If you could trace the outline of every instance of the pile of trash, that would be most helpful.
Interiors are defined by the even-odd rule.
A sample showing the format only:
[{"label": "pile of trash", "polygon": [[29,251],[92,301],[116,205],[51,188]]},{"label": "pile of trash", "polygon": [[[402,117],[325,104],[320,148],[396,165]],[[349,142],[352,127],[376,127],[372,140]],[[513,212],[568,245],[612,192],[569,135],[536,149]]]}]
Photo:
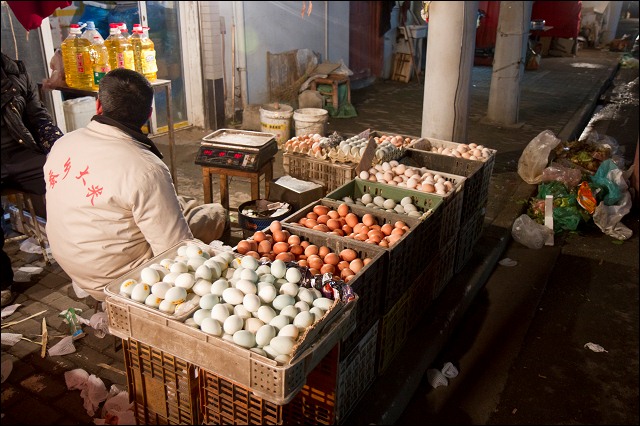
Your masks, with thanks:
[{"label": "pile of trash", "polygon": [[[632,199],[629,189],[629,179],[633,169],[624,171],[624,159],[618,155],[617,145],[613,138],[600,136],[595,133],[580,141],[562,142],[550,130],[545,130],[529,142],[519,160],[518,173],[525,182],[538,185],[538,193],[528,201],[527,212],[515,221],[512,230],[513,238],[530,248],[541,248],[549,237],[564,231],[575,231],[586,225],[593,224],[607,235],[619,240],[626,240],[632,236],[632,231],[620,221],[632,208]],[[547,210],[548,206],[553,206],[551,215]]]}]

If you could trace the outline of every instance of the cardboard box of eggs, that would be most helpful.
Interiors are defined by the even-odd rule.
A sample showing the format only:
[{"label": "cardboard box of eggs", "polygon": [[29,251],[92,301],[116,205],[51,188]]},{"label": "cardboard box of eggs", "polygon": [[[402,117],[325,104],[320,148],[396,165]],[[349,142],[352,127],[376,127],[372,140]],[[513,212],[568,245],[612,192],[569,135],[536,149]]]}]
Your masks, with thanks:
[{"label": "cardboard box of eggs", "polygon": [[239,256],[230,251],[216,252],[208,246],[196,241],[186,241],[144,264],[107,286],[106,294],[197,329],[205,333],[225,340],[282,364],[288,364],[294,356],[301,353],[313,343],[313,339],[340,313],[346,304],[356,300],[357,296],[348,287],[337,289],[329,286],[321,291],[304,285],[308,282],[297,265],[279,260],[272,262],[260,262],[252,256]]}]

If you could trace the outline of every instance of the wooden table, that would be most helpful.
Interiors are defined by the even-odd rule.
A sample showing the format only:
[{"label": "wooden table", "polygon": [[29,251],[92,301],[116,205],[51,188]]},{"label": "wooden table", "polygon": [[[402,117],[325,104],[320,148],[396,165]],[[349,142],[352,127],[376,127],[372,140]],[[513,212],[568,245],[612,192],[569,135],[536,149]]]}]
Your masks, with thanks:
[{"label": "wooden table", "polygon": [[331,93],[333,109],[337,112],[339,105],[339,95],[338,88],[340,84],[347,84],[347,103],[351,104],[350,89],[350,83],[349,76],[340,74],[329,74],[326,78],[322,78],[318,77],[311,81],[310,86],[310,90],[317,90],[317,84],[326,84],[332,86],[332,95]]},{"label": "wooden table", "polygon": [[264,174],[265,184],[265,194],[264,198],[268,200],[270,183],[273,178],[273,166],[274,158],[270,158],[258,171],[250,171],[219,167],[212,167],[202,166],[203,180],[204,200],[204,204],[213,203],[212,175],[219,175],[220,179],[220,202],[225,209],[229,210],[229,192],[228,177],[233,176],[247,178],[251,180],[251,199],[254,200],[260,199],[260,176]]}]

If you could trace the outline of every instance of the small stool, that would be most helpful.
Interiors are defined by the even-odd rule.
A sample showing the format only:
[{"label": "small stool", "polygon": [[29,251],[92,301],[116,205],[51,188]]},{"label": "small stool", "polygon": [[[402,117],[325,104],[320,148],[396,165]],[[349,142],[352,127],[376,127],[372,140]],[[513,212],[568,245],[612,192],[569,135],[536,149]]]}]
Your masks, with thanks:
[{"label": "small stool", "polygon": [[[22,230],[22,234],[14,237],[5,238],[5,243],[24,240],[30,237],[34,237],[40,246],[46,265],[52,265],[47,254],[46,247],[37,219],[33,203],[31,198],[32,194],[14,189],[4,189],[0,195],[15,199],[15,204],[18,210],[18,215],[17,219]],[[31,220],[33,224],[32,229],[30,226],[24,219],[24,205],[26,204],[28,211],[31,216]]]},{"label": "small stool", "polygon": [[337,112],[339,105],[339,97],[338,88],[340,84],[346,84],[347,88],[347,101],[350,105],[351,101],[350,92],[350,83],[349,76],[345,75],[337,74],[330,74],[325,78],[316,77],[310,84],[310,90],[317,90],[317,84],[326,84],[332,86],[332,91],[331,96],[333,108]]}]

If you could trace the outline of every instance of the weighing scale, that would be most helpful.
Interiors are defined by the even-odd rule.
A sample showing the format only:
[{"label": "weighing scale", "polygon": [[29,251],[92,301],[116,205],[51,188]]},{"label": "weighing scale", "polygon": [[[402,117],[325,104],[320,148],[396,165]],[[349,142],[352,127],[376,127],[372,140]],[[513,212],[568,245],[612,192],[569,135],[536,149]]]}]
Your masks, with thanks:
[{"label": "weighing scale", "polygon": [[257,171],[277,153],[278,148],[275,134],[243,130],[227,129],[220,129],[203,138],[195,160],[195,164],[208,167],[229,168],[247,171]]}]

